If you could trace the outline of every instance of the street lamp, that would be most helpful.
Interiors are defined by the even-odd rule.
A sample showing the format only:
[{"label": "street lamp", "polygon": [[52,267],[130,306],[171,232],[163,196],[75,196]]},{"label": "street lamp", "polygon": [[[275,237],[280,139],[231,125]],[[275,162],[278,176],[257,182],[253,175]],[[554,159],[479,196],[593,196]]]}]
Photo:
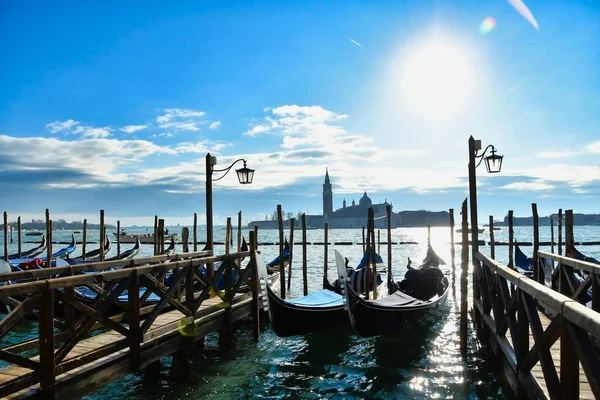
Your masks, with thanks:
[{"label": "street lamp", "polygon": [[[247,168],[245,159],[240,158],[232,163],[226,168],[222,169],[214,169],[214,166],[218,163],[216,157],[210,155],[210,153],[207,153],[206,158],[206,210],[207,232],[207,240],[206,249],[213,250],[213,218],[212,195],[212,182],[223,179],[237,162],[242,161],[244,166],[236,171],[238,178],[240,184],[250,184],[252,183],[255,170]],[[212,176],[213,172],[220,173],[224,173],[214,180]],[[207,268],[207,274],[210,280],[212,276],[212,268]]]},{"label": "street lamp", "polygon": [[[496,148],[492,145],[488,145],[482,153],[478,154],[481,149],[481,140],[476,140],[470,135],[469,142],[469,190],[470,204],[471,222],[472,260],[474,267],[474,282],[480,271],[479,264],[476,262],[475,255],[478,251],[478,229],[477,206],[476,179],[476,169],[484,159],[488,173],[496,173],[500,172],[502,166],[503,156],[496,154]],[[474,283],[473,288],[474,299],[480,298],[480,288]],[[491,149],[491,155],[484,157],[489,149]]]}]

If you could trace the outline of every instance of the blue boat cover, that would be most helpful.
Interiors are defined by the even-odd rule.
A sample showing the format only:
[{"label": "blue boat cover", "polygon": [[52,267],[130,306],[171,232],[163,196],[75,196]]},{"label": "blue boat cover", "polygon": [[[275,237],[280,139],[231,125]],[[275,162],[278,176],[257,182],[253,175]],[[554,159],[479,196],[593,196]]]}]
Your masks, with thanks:
[{"label": "blue boat cover", "polygon": [[[64,256],[68,255],[74,251],[76,247],[77,246],[73,243],[68,246],[57,251],[57,252],[53,253],[52,258],[61,258]],[[47,256],[41,256],[43,257],[38,257],[19,259],[9,259],[9,262],[14,266],[16,266],[22,263],[24,263],[29,262],[38,258],[42,260],[46,260]]]},{"label": "blue boat cover", "polygon": [[585,255],[580,252],[575,248],[574,249],[574,254],[576,259],[587,262],[598,264],[600,264],[600,261],[592,257],[589,257]]},{"label": "blue boat cover", "polygon": [[316,307],[328,307],[332,306],[343,305],[343,298],[341,295],[327,289],[323,289],[300,298],[286,301],[287,303],[291,304],[307,306]]},{"label": "blue boat cover", "polygon": [[527,257],[520,249],[518,245],[515,245],[515,252],[514,256],[515,266],[523,270],[527,271],[531,271],[532,269],[532,258]]},{"label": "blue boat cover", "polygon": [[[367,258],[370,262],[371,261],[373,256],[373,251],[371,250],[366,250],[360,262],[355,269],[357,270],[365,267],[366,266]],[[375,253],[376,259],[376,263],[378,264],[383,263],[383,260],[380,255]]]}]

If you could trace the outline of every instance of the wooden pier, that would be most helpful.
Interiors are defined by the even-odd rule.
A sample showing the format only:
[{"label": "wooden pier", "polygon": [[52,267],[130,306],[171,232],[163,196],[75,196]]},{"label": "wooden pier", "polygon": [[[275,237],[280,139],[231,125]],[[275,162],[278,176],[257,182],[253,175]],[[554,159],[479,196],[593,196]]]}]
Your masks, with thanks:
[{"label": "wooden pier", "polygon": [[[479,252],[475,253],[473,280],[473,314],[477,335],[483,344],[492,350],[501,365],[501,372],[509,392],[517,398],[551,399],[589,399],[600,398],[600,354],[598,350],[600,343],[600,265],[590,263],[535,249],[533,258],[534,278],[529,278]],[[572,215],[568,210],[566,229],[566,255],[573,255]],[[575,277],[576,270],[588,272],[584,283],[577,286]],[[591,287],[591,308],[580,302]]]},{"label": "wooden pier", "polygon": [[[132,372],[138,372],[144,367],[164,357],[172,355],[174,368],[184,372],[187,368],[188,357],[196,342],[211,332],[220,332],[220,340],[225,347],[231,341],[235,322],[245,317],[254,316],[256,338],[258,334],[259,291],[248,275],[255,265],[253,252],[242,252],[220,256],[211,256],[211,252],[204,251],[170,256],[158,256],[124,261],[120,260],[75,266],[38,269],[0,275],[0,283],[17,282],[0,287],[0,301],[10,307],[10,311],[0,322],[0,339],[4,340],[22,319],[32,315],[39,323],[39,338],[3,346],[0,350],[0,360],[10,364],[0,368],[0,397],[21,398],[37,395],[47,398],[76,398],[94,391],[111,382]],[[97,294],[96,299],[85,301],[75,293],[77,287],[87,287]],[[209,279],[203,271],[204,266],[222,262]],[[250,261],[245,268],[238,267],[234,260],[250,257]],[[152,292],[161,299],[151,303],[147,302]],[[219,290],[216,283],[221,278],[225,283],[225,290]],[[165,286],[164,280],[170,274],[170,286]],[[126,268],[108,270],[125,264]],[[56,318],[60,312],[65,318]]]}]

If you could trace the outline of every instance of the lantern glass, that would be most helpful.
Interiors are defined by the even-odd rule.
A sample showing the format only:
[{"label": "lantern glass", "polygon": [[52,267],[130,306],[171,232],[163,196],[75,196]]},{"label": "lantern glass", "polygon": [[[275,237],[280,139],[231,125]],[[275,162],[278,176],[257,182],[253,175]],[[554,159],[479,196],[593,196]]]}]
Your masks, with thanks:
[{"label": "lantern glass", "polygon": [[500,172],[502,166],[503,156],[497,155],[493,152],[492,155],[488,156],[485,160],[486,166],[488,173],[496,173]]},{"label": "lantern glass", "polygon": [[244,167],[236,170],[237,176],[238,174],[238,179],[240,184],[251,184],[253,180],[254,171],[256,170],[248,168],[245,165]]}]

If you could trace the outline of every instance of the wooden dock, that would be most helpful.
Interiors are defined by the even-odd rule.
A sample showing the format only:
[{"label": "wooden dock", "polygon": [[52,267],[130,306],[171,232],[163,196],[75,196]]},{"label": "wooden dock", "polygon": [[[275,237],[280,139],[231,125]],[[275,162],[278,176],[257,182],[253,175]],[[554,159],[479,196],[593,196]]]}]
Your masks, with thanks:
[{"label": "wooden dock", "polygon": [[[248,279],[247,275],[255,266],[253,251],[213,257],[209,251],[131,260],[128,268],[105,271],[118,262],[107,262],[0,274],[0,282],[13,281],[22,282],[0,287],[0,301],[11,307],[11,311],[0,321],[0,338],[4,337],[28,314],[34,314],[39,322],[39,338],[3,347],[0,351],[0,359],[11,364],[0,369],[0,397],[21,398],[39,395],[45,398],[77,398],[92,392],[117,379],[170,355],[174,357],[174,368],[184,370],[195,342],[211,332],[219,332],[222,343],[226,346],[231,341],[235,322],[251,315],[258,324],[259,298],[258,283]],[[85,286],[92,289],[98,294],[92,302],[76,296],[76,288]],[[207,277],[203,272],[203,267],[217,262],[221,265]],[[234,261],[248,256],[252,258],[245,268],[238,267]],[[152,303],[146,302],[153,292],[161,299]],[[170,286],[165,286],[163,278],[172,273]],[[64,318],[55,318],[59,307],[63,308]],[[128,301],[124,304],[117,300],[125,294]],[[218,279],[225,283],[225,289],[217,287]],[[118,306],[123,310],[119,313],[113,312]],[[259,334],[255,324],[255,338]]]}]

